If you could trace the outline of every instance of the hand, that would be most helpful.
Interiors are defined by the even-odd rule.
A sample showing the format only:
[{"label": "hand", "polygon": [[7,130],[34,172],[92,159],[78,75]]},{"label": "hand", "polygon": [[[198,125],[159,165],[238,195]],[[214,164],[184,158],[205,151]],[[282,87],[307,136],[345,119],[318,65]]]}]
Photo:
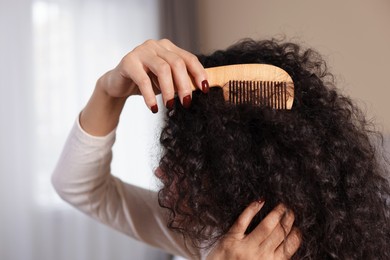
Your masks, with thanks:
[{"label": "hand", "polygon": [[292,226],[294,221],[294,214],[290,211],[281,203],[263,219],[251,233],[244,234],[253,217],[257,214],[265,203],[253,202],[245,209],[231,228],[227,235],[220,241],[210,253],[206,259],[210,260],[239,259],[265,259],[269,260],[276,259],[290,259],[300,246],[301,238],[299,230]]},{"label": "hand", "polygon": [[159,41],[149,40],[137,47],[123,58],[117,67],[107,73],[99,80],[100,84],[108,95],[112,97],[126,97],[130,95],[142,94],[147,105],[154,113],[158,111],[155,95],[161,92],[164,103],[168,108],[172,107],[175,94],[177,92],[183,105],[187,107],[191,104],[192,91],[188,75],[190,74],[194,80],[196,86],[206,92],[208,91],[207,75],[203,67],[196,56],[176,46],[168,40],[164,39]]},{"label": "hand", "polygon": [[208,92],[208,86],[207,75],[203,67],[196,56],[176,46],[168,40],[158,40],[160,41],[149,40],[137,47],[123,58],[116,68],[106,73],[98,80],[94,91],[88,103],[80,115],[80,123],[83,129],[91,135],[100,136],[104,136],[113,130],[117,125],[123,108],[128,96],[142,94],[147,105],[152,112],[156,114],[158,108],[155,95],[161,92],[165,106],[169,109],[173,107],[175,93],[177,93],[184,107],[190,107],[192,96],[189,74],[197,87],[202,89],[203,92]]}]

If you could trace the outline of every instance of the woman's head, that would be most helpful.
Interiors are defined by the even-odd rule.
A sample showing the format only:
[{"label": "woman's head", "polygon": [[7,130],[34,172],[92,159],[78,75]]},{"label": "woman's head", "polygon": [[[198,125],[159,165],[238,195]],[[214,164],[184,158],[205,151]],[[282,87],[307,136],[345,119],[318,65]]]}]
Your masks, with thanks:
[{"label": "woman's head", "polygon": [[[296,256],[302,258],[364,258],[380,246],[386,246],[390,241],[389,206],[386,202],[386,196],[390,196],[389,185],[384,177],[387,173],[378,163],[375,148],[369,140],[374,135],[363,115],[350,99],[339,94],[333,86],[333,79],[321,57],[314,50],[302,50],[297,44],[272,41],[259,41],[245,40],[223,51],[218,51],[208,56],[200,55],[199,59],[205,67],[247,63],[262,63],[275,65],[287,71],[294,81],[295,97],[293,108],[289,111],[274,110],[269,108],[246,105],[232,105],[225,102],[220,88],[211,88],[209,93],[194,92],[192,106],[186,110],[177,102],[173,110],[169,112],[160,140],[164,150],[159,166],[164,173],[163,186],[159,193],[159,204],[170,210],[170,228],[180,232],[195,245],[210,245],[227,232],[238,216],[250,202],[263,198],[267,203],[248,231],[255,225],[280,201],[296,213],[295,225],[302,231],[303,243]],[[356,248],[360,244],[364,248]]]}]

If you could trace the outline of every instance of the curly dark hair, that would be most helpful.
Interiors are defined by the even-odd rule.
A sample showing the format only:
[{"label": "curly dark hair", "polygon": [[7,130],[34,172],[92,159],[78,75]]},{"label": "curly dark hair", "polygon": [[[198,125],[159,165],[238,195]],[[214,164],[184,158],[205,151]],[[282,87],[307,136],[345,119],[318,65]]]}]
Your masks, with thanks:
[{"label": "curly dark hair", "polygon": [[183,108],[177,98],[174,109],[167,112],[167,119],[160,138],[163,149],[159,167],[165,175],[161,178],[162,187],[159,193],[159,204],[170,211],[169,228],[179,232],[196,247],[210,246],[225,234],[248,204],[261,198],[265,198],[265,205],[246,232],[250,232],[278,203],[283,203],[296,214],[295,225],[302,232],[302,244],[293,259],[390,259],[390,217],[389,202],[390,194],[388,165],[381,151],[382,137],[351,99],[339,93],[324,61],[318,53],[311,49],[302,50],[299,45],[275,40],[257,41],[246,39],[224,50],[217,51],[208,56],[198,55],[199,59],[205,67],[211,67],[230,64],[253,63],[273,64],[287,71],[294,81],[295,89],[294,103],[291,110],[285,111],[250,105],[234,105],[224,102],[221,88],[211,88],[208,95],[196,90],[193,94],[192,106],[188,109]]}]

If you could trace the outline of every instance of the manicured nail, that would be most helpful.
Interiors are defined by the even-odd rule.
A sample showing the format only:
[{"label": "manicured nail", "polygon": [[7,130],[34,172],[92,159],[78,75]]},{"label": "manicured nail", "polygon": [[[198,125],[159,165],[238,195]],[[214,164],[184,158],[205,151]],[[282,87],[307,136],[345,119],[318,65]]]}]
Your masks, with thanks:
[{"label": "manicured nail", "polygon": [[158,107],[156,103],[155,105],[151,107],[152,114],[153,112],[154,114],[158,112]]},{"label": "manicured nail", "polygon": [[172,110],[173,108],[174,102],[174,98],[171,99],[166,102],[166,107],[168,110]]},{"label": "manicured nail", "polygon": [[208,93],[209,91],[209,84],[207,80],[203,80],[201,84],[202,86],[202,90],[204,93]]},{"label": "manicured nail", "polygon": [[189,108],[191,104],[191,95],[188,95],[184,97],[182,103],[184,108]]},{"label": "manicured nail", "polygon": [[265,199],[264,198],[260,198],[257,202],[262,206],[265,202]]}]

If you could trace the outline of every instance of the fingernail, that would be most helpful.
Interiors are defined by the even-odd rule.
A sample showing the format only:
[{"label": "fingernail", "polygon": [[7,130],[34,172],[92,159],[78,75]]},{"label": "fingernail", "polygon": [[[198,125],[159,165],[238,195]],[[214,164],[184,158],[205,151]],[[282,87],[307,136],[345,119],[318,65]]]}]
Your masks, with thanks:
[{"label": "fingernail", "polygon": [[209,84],[207,80],[203,80],[201,84],[202,86],[202,90],[204,93],[208,93],[209,91]]},{"label": "fingernail", "polygon": [[173,108],[174,102],[174,98],[171,99],[166,102],[166,107],[168,110],[172,110]]},{"label": "fingernail", "polygon": [[261,206],[265,203],[265,199],[263,198],[261,198],[257,201],[260,205]]},{"label": "fingernail", "polygon": [[153,112],[154,114],[158,112],[158,107],[156,103],[155,105],[151,107],[152,114]]},{"label": "fingernail", "polygon": [[191,95],[188,95],[184,97],[182,103],[184,108],[189,108],[191,104]]}]

